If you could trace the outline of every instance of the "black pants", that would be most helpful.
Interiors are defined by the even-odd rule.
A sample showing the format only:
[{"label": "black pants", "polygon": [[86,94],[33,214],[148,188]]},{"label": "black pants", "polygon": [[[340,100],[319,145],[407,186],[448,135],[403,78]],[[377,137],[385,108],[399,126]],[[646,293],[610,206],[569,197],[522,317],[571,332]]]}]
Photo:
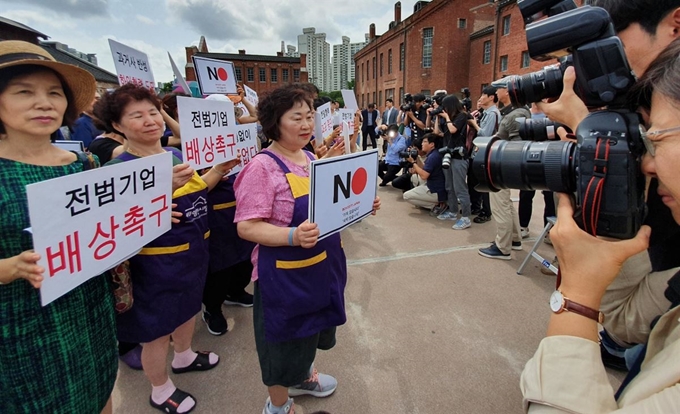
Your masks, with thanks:
[{"label": "black pants", "polygon": [[397,174],[401,168],[399,165],[388,165],[384,160],[380,162],[378,168],[378,175],[382,180],[381,185],[385,185],[394,180]]},{"label": "black pants", "polygon": [[467,179],[468,189],[470,195],[471,205],[471,210],[481,210],[480,215],[490,217],[491,213],[489,196],[489,192],[480,192],[474,189],[479,182],[475,175],[473,174],[472,169],[472,162],[470,162],[470,166],[468,170],[468,175]]},{"label": "black pants", "polygon": [[[533,207],[533,199],[535,195],[536,191],[530,191],[520,190],[520,196],[518,212],[519,216],[520,227],[528,227],[531,219]],[[555,216],[555,206],[552,192],[548,191],[542,191],[545,205],[543,217],[544,227],[547,223],[547,218],[551,216]]]},{"label": "black pants", "polygon": [[376,149],[377,148],[377,136],[375,130],[375,126],[366,126],[368,127],[362,129],[362,147],[364,151],[367,149],[368,139],[370,136],[372,143],[372,148]]},{"label": "black pants", "polygon": [[203,295],[203,303],[208,311],[218,309],[220,309],[222,302],[228,297],[238,297],[243,293],[245,288],[249,283],[251,278],[253,266],[249,259],[229,267],[216,272],[210,272],[207,277]]},{"label": "black pants", "polygon": [[392,184],[393,187],[402,190],[403,192],[408,191],[414,188],[413,184],[411,180],[412,174],[407,172],[393,179]]}]

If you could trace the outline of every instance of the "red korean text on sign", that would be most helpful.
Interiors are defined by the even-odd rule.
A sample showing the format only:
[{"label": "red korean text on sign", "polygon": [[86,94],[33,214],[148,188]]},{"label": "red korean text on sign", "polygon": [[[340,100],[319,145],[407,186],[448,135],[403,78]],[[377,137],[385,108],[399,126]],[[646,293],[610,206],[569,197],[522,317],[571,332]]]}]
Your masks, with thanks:
[{"label": "red korean text on sign", "polygon": [[144,215],[143,207],[139,206],[133,206],[125,215],[125,225],[123,228],[125,235],[128,236],[134,232],[139,232],[142,238],[144,234],[144,230],[143,226],[146,219]]},{"label": "red korean text on sign", "polygon": [[162,206],[157,210],[156,210],[149,214],[149,218],[156,216],[157,218],[157,226],[161,228],[161,213],[168,210],[167,200],[167,196],[165,194],[163,195],[152,199],[151,203],[154,204],[158,203],[162,203]]},{"label": "red korean text on sign", "polygon": [[187,161],[193,161],[197,164],[201,164],[201,159],[200,148],[198,138],[194,138],[187,142],[186,144]]},{"label": "red korean text on sign", "polygon": [[46,252],[46,257],[48,264],[48,268],[49,276],[52,277],[60,271],[67,270],[71,274],[82,271],[82,269],[79,240],[79,232],[77,231],[70,235],[67,235],[65,241],[60,241],[55,250],[51,247],[47,247]]},{"label": "red korean text on sign", "polygon": [[215,148],[215,146],[212,135],[209,137],[204,138],[203,142],[202,153],[203,151],[203,156],[206,162],[212,162],[215,158],[214,152]]},{"label": "red korean text on sign", "polygon": [[115,223],[115,218],[111,215],[108,225],[108,234],[102,227],[102,223],[98,221],[95,235],[88,245],[90,249],[97,243],[100,238],[104,239],[103,242],[96,247],[94,253],[94,258],[97,260],[101,260],[106,258],[114,252],[116,248],[116,230],[121,226]]}]

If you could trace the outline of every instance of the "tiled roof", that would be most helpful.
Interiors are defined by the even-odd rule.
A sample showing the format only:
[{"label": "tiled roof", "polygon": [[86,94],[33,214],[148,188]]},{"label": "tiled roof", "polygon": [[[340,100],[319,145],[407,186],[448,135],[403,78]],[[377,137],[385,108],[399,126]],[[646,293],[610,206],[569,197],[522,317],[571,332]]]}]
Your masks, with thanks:
[{"label": "tiled roof", "polygon": [[31,32],[42,38],[47,39],[50,37],[46,35],[31,28],[30,27],[18,22],[0,16],[0,23],[6,24],[23,30]]}]

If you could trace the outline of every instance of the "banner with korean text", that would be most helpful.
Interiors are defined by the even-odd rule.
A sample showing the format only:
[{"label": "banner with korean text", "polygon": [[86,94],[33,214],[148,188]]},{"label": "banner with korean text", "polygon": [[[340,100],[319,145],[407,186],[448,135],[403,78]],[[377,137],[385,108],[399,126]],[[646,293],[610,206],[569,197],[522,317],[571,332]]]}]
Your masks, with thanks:
[{"label": "banner with korean text", "polygon": [[378,149],[325,159],[312,161],[310,173],[310,186],[309,221],[317,224],[320,232],[319,241],[361,220],[371,214],[373,210],[373,203],[377,193],[378,161]]},{"label": "banner with korean text", "polygon": [[192,56],[195,71],[199,86],[203,95],[220,94],[237,94],[236,78],[233,63],[228,61]]},{"label": "banner with korean text", "polygon": [[148,57],[145,53],[110,39],[108,39],[118,77],[120,86],[128,83],[132,83],[139,86],[143,86],[152,90],[156,87]]},{"label": "banner with korean text", "polygon": [[228,175],[236,174],[258,153],[257,136],[257,127],[255,123],[240,125],[236,125],[234,110],[234,104],[230,101],[217,101],[186,97],[178,97],[177,101],[184,162],[188,163],[193,169],[201,169],[232,160],[240,154],[241,160],[241,165],[234,168]]},{"label": "banner with korean text", "polygon": [[346,121],[349,126],[350,134],[353,134],[355,126],[355,121],[354,123],[355,115],[354,117],[355,111],[356,110],[348,109],[340,109],[336,111],[339,115],[340,124],[341,123]]},{"label": "banner with korean text", "polygon": [[322,144],[325,138],[329,136],[333,131],[333,118],[331,112],[330,106],[330,102],[329,102],[317,108],[315,114],[315,126],[314,133],[316,145],[318,146]]},{"label": "banner with korean text", "polygon": [[246,95],[246,99],[252,104],[256,107],[259,102],[259,98],[257,92],[248,86],[247,85],[243,85],[244,90]]},{"label": "banner with korean text", "polygon": [[33,184],[26,186],[34,248],[41,258],[38,263],[45,271],[41,291],[41,304],[45,306],[88,280],[121,263],[147,244],[171,229],[172,179],[172,153],[164,153]]}]

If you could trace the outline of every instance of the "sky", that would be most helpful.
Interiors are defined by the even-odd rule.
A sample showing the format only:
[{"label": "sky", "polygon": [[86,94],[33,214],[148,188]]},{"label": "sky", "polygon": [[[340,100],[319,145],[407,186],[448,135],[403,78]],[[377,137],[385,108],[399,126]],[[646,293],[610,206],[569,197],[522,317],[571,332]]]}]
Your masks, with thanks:
[{"label": "sky", "polygon": [[[0,0],[0,16],[22,23],[49,36],[49,40],[61,42],[81,52],[96,54],[99,66],[113,73],[115,69],[107,39],[111,38],[146,53],[149,57],[156,82],[168,82],[174,78],[167,55],[168,51],[182,71],[185,63],[185,47],[198,44],[201,35],[205,36],[210,52],[236,53],[240,49],[245,49],[248,54],[275,55],[281,48],[281,41],[297,47],[297,37],[304,27],[315,27],[318,33],[326,33],[328,42],[332,45],[341,43],[341,36],[349,36],[351,42],[362,42],[371,23],[375,23],[377,35],[384,33],[393,19],[396,0],[344,0],[338,1],[264,0],[22,0]],[[402,21],[412,13],[415,0],[404,0],[402,4]]]}]

